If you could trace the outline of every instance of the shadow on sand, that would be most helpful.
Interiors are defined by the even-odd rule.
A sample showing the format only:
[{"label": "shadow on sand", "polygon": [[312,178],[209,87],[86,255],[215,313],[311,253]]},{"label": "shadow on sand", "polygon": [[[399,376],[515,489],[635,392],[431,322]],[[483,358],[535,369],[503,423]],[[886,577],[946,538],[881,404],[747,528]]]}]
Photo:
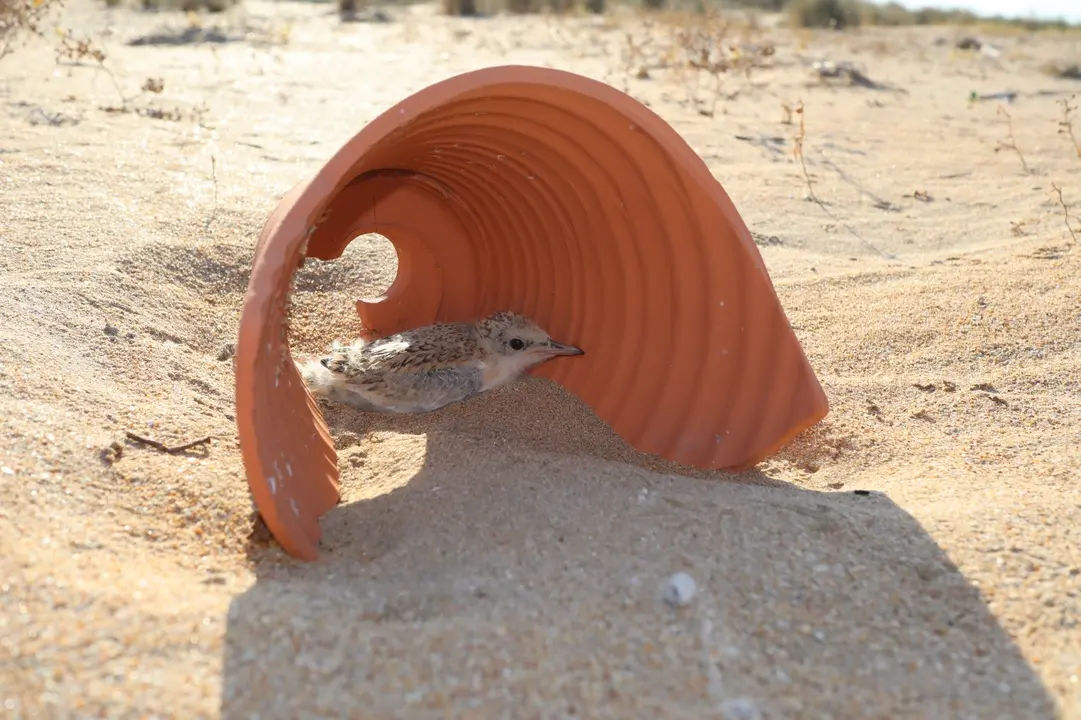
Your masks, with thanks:
[{"label": "shadow on sand", "polygon": [[[224,717],[759,717],[809,717],[1048,718],[1054,716],[1052,698],[973,587],[917,522],[885,496],[809,492],[750,472],[724,480],[680,476],[627,448],[584,406],[538,380],[452,409],[413,418],[372,418],[328,408],[327,417],[336,435],[384,429],[427,434],[424,466],[406,486],[367,501],[340,505],[325,516],[321,558],[312,564],[294,561],[275,549],[252,549],[258,582],[233,602],[227,622],[222,707]],[[684,570],[697,581],[697,595],[687,608],[668,608],[660,598],[666,577]],[[527,401],[530,413],[512,412]]]}]

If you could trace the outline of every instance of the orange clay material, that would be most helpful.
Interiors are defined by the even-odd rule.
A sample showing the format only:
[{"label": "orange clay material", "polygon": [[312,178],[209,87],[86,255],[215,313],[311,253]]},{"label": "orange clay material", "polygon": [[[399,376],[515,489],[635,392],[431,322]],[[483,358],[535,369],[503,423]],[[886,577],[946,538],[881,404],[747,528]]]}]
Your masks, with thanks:
[{"label": "orange clay material", "polygon": [[336,455],[324,421],[291,361],[284,312],[292,275],[304,257],[336,259],[354,237],[379,232],[394,243],[399,265],[395,281],[382,297],[356,304],[370,337],[437,322],[470,320],[502,308],[527,314],[559,339],[585,349],[584,357],[551,360],[532,371],[573,391],[636,449],[695,467],[735,470],[750,468],[827,414],[827,399],[784,313],[757,247],[726,192],[686,142],[655,113],[617,89],[572,73],[536,67],[504,66],[466,73],[428,87],[384,112],[341,148],[317,174],[282,198],[261,233],[242,314],[236,357],[236,415],[248,483],[265,521],[284,548],[298,558],[316,559],[320,518],[340,497]]}]

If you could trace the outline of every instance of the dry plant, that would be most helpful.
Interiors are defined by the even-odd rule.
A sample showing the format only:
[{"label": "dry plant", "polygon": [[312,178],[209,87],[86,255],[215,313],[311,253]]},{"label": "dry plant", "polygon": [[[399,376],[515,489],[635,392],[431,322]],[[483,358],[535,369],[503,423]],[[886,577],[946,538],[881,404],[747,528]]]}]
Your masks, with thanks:
[{"label": "dry plant", "polygon": [[[57,28],[58,43],[55,48],[55,60],[58,65],[65,62],[79,67],[86,62],[108,75],[121,100],[121,106],[101,108],[108,112],[133,112],[146,117],[179,120],[185,116],[180,110],[164,110],[150,107],[140,108],[131,103],[140,96],[148,93],[159,94],[164,90],[164,82],[159,78],[147,78],[137,96],[131,98],[125,95],[116,76],[106,64],[107,54],[90,39],[77,36],[71,31]],[[0,0],[0,58],[13,52],[13,43],[23,32],[39,36],[43,35],[41,25],[49,11],[62,5],[62,0]]]},{"label": "dry plant", "polygon": [[1051,186],[1054,194],[1056,195],[1058,203],[1062,210],[1063,216],[1063,221],[1074,245],[1078,244],[1078,235],[1079,230],[1075,230],[1071,223],[1071,219],[1077,219],[1077,216],[1072,216],[1069,207],[1065,201],[1060,187],[1056,183],[1052,182]]},{"label": "dry plant", "polygon": [[1016,153],[1020,161],[1025,174],[1029,174],[1030,171],[1024,156],[1015,141],[1012,122],[1012,118],[1003,105],[999,105],[997,109],[997,113],[1004,116],[1007,124],[1007,141],[999,141],[994,150],[996,153],[1003,150],[1011,150]]},{"label": "dry plant", "polygon": [[161,94],[164,90],[164,80],[161,78],[147,78],[144,82],[141,88],[142,92],[146,93]]},{"label": "dry plant", "polygon": [[1016,237],[1023,237],[1027,235],[1024,229],[1026,225],[1031,224],[1031,220],[1021,220],[1019,221],[1010,221],[1010,226],[1012,234]]},{"label": "dry plant", "polygon": [[574,8],[568,3],[551,1],[550,5],[541,9],[540,13],[544,20],[546,29],[550,38],[555,46],[563,50],[571,50],[582,44],[580,39],[574,32],[569,32],[566,20],[567,14]]},{"label": "dry plant", "polygon": [[104,65],[106,54],[89,39],[79,39],[71,31],[57,30],[60,42],[56,49],[56,61],[66,60],[79,65],[83,60],[90,59],[103,69],[109,71]]},{"label": "dry plant", "polygon": [[793,155],[799,160],[807,187],[808,191],[808,198],[814,201],[820,205],[823,204],[818,199],[814,192],[811,178],[807,169],[803,149],[806,135],[804,105],[800,99],[796,107],[790,110],[799,116],[799,127],[793,143]]},{"label": "dry plant", "polygon": [[[801,98],[794,107],[789,106],[792,112],[800,117],[798,130],[793,140],[793,156],[799,160],[808,192],[805,199],[813,202],[828,216],[847,231],[867,248],[876,254],[889,260],[897,260],[895,255],[883,251],[867,240],[848,224],[843,221],[828,208],[826,203],[819,198],[814,191],[812,179],[806,165],[804,150],[806,136],[805,115],[805,108]],[[840,169],[833,165],[834,169],[840,173]]]},{"label": "dry plant", "polygon": [[156,80],[149,77],[144,84],[140,94],[132,98],[127,98],[121,105],[107,106],[102,106],[100,110],[112,114],[121,114],[130,113],[146,118],[176,122],[187,120],[201,124],[202,119],[208,109],[204,107],[196,107],[185,111],[178,107],[169,108],[157,107],[150,105],[142,105],[135,102],[142,95],[149,92],[158,93],[162,91],[153,89],[153,84]]},{"label": "dry plant", "polygon": [[205,223],[205,231],[209,234],[212,223],[219,209],[219,191],[217,171],[216,168],[217,164],[216,155],[211,155],[211,178],[213,185],[213,205]]},{"label": "dry plant", "polygon": [[54,9],[62,6],[62,0],[0,0],[0,59],[13,52],[16,41],[29,35],[41,37],[42,33],[41,28],[46,16]]},{"label": "dry plant", "polygon": [[103,50],[88,39],[78,37],[71,31],[57,29],[60,42],[56,49],[56,60],[58,64],[64,60],[79,66],[88,59],[98,69],[106,73],[112,82],[120,99],[120,104],[100,107],[106,113],[131,113],[148,118],[175,121],[189,119],[199,122],[205,112],[205,108],[195,108],[188,112],[183,111],[179,108],[164,109],[147,105],[140,105],[136,102],[149,94],[160,95],[164,90],[164,80],[160,78],[146,77],[138,93],[130,97],[125,94],[116,76],[106,64],[107,56]]},{"label": "dry plant", "polygon": [[702,115],[712,117],[721,98],[726,96],[724,85],[726,77],[734,73],[740,73],[749,80],[754,69],[766,66],[767,60],[776,50],[770,42],[753,43],[750,36],[761,31],[754,16],[750,20],[733,18],[714,10],[699,12],[676,11],[650,12],[640,9],[632,30],[624,30],[620,58],[625,93],[630,79],[648,80],[653,70],[667,70],[672,81],[683,85],[687,102]]},{"label": "dry plant", "polygon": [[[621,56],[625,78],[633,77],[640,80],[649,79],[649,53],[653,40],[653,23],[647,20],[643,25],[644,35],[640,40],[633,31],[625,31],[624,40]],[[624,91],[628,91],[625,86]]]},{"label": "dry plant", "polygon": [[1073,145],[1078,158],[1081,159],[1081,146],[1074,134],[1073,127],[1073,114],[1077,111],[1077,106],[1072,102],[1076,96],[1072,95],[1069,99],[1062,99],[1055,101],[1063,105],[1063,118],[1059,123],[1059,129],[1057,133],[1067,135]]},{"label": "dry plant", "polygon": [[81,65],[84,60],[90,60],[96,65],[97,69],[106,73],[123,101],[127,101],[116,77],[110,68],[105,65],[106,54],[89,39],[82,39],[74,35],[72,31],[57,28],[56,32],[59,38],[59,43],[56,48],[56,63],[59,64],[63,61],[67,61],[75,65]]},{"label": "dry plant", "polygon": [[[757,23],[739,23],[717,11],[711,10],[691,17],[673,27],[671,46],[665,56],[667,61],[681,72],[690,72],[691,87],[687,88],[688,98],[702,116],[712,117],[721,98],[725,96],[724,87],[726,77],[732,73],[741,74],[749,81],[754,69],[767,66],[769,57],[774,56],[775,48],[771,42],[752,43],[752,35],[758,31]],[[703,77],[707,84],[707,95],[704,99],[700,93]],[[740,30],[743,37],[732,37]]]}]

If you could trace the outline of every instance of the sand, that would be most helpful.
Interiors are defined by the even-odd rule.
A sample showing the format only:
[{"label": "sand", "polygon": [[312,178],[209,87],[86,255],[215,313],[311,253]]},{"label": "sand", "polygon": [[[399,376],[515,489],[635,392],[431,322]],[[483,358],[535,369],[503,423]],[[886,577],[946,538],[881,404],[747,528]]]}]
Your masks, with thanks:
[{"label": "sand", "polygon": [[[230,42],[129,47],[135,37],[185,28],[183,15],[145,14],[72,0],[61,20],[103,47],[108,70],[56,61],[52,33],[0,62],[0,699],[3,717],[706,718],[1081,718],[1081,248],[1071,244],[1052,182],[1081,214],[1081,162],[1058,127],[1061,100],[1080,85],[1044,75],[1043,62],[1076,60],[1076,39],[1051,35],[986,36],[1001,55],[956,52],[954,28],[884,29],[849,33],[762,31],[778,48],[769,68],[727,78],[713,118],[687,102],[688,80],[658,66],[665,40],[650,46],[648,79],[620,58],[643,26],[627,12],[607,18],[448,20],[426,5],[392,9],[392,22],[341,25],[329,5],[251,2],[221,21]],[[783,304],[833,405],[828,419],[752,471],[737,475],[687,470],[634,452],[574,396],[538,378],[423,417],[377,418],[327,407],[342,469],[344,503],[326,515],[321,559],[308,565],[287,557],[254,519],[236,441],[230,356],[256,234],[275,202],[379,112],[434,80],[500,62],[547,64],[608,81],[652,105],[705,158],[756,235]],[[396,263],[385,242],[357,241],[339,262],[306,264],[298,280],[293,349],[308,353],[356,329],[353,301],[389,286]],[[818,83],[808,65],[816,59],[855,60],[884,90]],[[806,104],[805,158],[819,205],[811,201],[781,104]],[[997,101],[968,102],[970,93],[1019,92],[1007,109],[1028,173],[1013,150],[994,151],[1009,133]],[[698,592],[685,608],[662,603],[664,580],[679,571],[694,577]],[[124,439],[128,430],[170,443],[214,438],[188,455],[166,455]],[[125,94],[131,107],[176,110],[179,120],[118,111]],[[138,93],[147,77],[165,80],[162,93]]]}]

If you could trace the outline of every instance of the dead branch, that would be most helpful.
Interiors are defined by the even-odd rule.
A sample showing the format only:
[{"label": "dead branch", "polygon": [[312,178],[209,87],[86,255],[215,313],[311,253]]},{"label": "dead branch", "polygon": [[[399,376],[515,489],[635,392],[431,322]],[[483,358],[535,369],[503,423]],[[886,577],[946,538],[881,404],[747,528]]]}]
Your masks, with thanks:
[{"label": "dead branch", "polygon": [[199,446],[205,445],[211,443],[212,437],[210,436],[177,446],[168,446],[158,441],[140,436],[130,431],[125,431],[126,438],[142,445],[147,446],[168,454],[178,454]]},{"label": "dead branch", "polygon": [[995,148],[996,153],[1002,150],[1011,150],[1016,153],[1022,165],[1023,171],[1026,175],[1030,173],[1027,163],[1021,151],[1016,144],[1013,131],[1012,118],[1004,106],[999,105],[997,112],[1005,117],[1007,125],[1007,141],[999,143]]}]

